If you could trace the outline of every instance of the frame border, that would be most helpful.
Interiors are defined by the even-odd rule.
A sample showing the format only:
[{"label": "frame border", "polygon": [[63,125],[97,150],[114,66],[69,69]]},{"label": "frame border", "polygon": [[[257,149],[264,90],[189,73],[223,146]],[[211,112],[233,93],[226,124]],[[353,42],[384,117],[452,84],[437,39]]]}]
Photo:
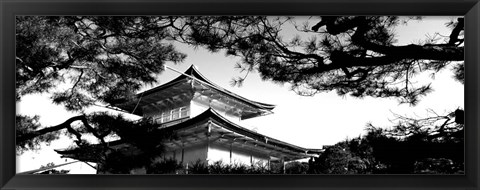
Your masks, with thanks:
[{"label": "frame border", "polygon": [[[0,82],[1,86],[0,101],[0,189],[194,189],[359,189],[423,189],[427,188],[444,189],[479,189],[480,154],[479,141],[479,109],[480,89],[478,73],[480,73],[479,63],[480,29],[480,0],[377,0],[265,0],[205,0],[201,2],[194,0],[106,0],[102,1],[86,0],[0,0]],[[180,176],[170,175],[30,175],[15,175],[16,168],[15,159],[15,71],[15,15],[21,15],[320,15],[465,15],[465,37],[469,40],[465,42],[465,54],[466,80],[465,85],[466,135],[465,147],[466,161],[465,175],[271,175],[184,175]]]}]

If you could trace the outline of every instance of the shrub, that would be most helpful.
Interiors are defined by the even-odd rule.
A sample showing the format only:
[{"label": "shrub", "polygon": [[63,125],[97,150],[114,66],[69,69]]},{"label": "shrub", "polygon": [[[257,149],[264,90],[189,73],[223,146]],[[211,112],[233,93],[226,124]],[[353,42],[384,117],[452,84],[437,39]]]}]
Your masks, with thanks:
[{"label": "shrub", "polygon": [[177,174],[178,172],[178,170],[180,170],[183,168],[181,164],[174,159],[170,158],[171,159],[166,159],[162,160],[159,162],[154,164],[147,169],[147,173],[154,174]]}]

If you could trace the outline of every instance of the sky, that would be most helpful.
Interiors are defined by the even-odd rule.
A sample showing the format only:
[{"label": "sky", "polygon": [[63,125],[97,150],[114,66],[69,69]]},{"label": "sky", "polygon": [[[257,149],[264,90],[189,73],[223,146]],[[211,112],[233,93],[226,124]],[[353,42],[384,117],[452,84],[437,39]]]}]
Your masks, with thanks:
[{"label": "sky", "polygon": [[[288,84],[276,84],[270,81],[262,81],[258,73],[254,72],[249,74],[241,87],[231,87],[230,82],[233,77],[245,75],[233,66],[241,59],[234,57],[226,57],[223,52],[211,53],[202,48],[194,48],[181,44],[175,44],[179,50],[187,54],[186,60],[179,64],[167,63],[168,66],[183,73],[193,63],[204,76],[218,85],[251,100],[277,105],[273,114],[241,121],[242,126],[256,131],[262,134],[305,148],[321,148],[325,145],[332,145],[343,140],[357,137],[366,133],[365,129],[367,122],[379,127],[392,126],[393,113],[415,117],[425,117],[430,116],[426,109],[431,109],[440,114],[447,114],[455,109],[464,107],[464,86],[453,80],[451,71],[446,69],[436,74],[432,84],[434,91],[421,99],[420,103],[413,107],[407,104],[399,104],[397,99],[389,98],[384,99],[367,97],[360,99],[348,96],[341,97],[334,92],[321,93],[311,97],[300,96],[291,91]],[[62,106],[53,105],[47,94],[41,95],[30,95],[23,97],[21,102],[17,103],[17,112],[26,115],[40,115],[40,123],[45,126],[50,126],[60,124],[68,118],[80,114],[65,111]],[[412,21],[405,25],[400,25],[395,29],[398,41],[396,45],[404,45],[421,41],[437,32],[448,37],[450,30],[444,24],[456,17],[427,17],[420,21]],[[52,162],[59,164],[74,161],[70,159],[62,159],[53,149],[64,149],[73,144],[71,140],[63,138],[48,145],[43,145],[40,151],[29,151],[17,157],[17,173],[37,169],[42,165]],[[94,174],[95,170],[83,162],[57,168],[58,169],[69,169],[71,174]],[[180,74],[167,70],[158,77],[160,83],[144,87],[143,91],[165,83],[180,75]],[[286,39],[293,37],[293,27],[288,27],[283,29],[282,33]],[[105,110],[98,107],[93,107],[88,111]],[[308,17],[303,17],[299,19],[304,21]]]}]

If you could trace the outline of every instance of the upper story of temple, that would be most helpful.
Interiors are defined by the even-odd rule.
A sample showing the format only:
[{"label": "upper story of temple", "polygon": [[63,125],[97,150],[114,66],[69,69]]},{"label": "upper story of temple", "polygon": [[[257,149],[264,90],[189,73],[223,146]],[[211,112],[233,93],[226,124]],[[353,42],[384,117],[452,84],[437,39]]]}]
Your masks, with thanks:
[{"label": "upper story of temple", "polygon": [[229,91],[215,84],[203,76],[193,64],[182,74],[169,82],[141,93],[137,94],[137,100],[122,104],[116,106],[120,108],[140,116],[153,118],[158,123],[164,124],[164,126],[169,126],[184,121],[185,119],[192,118],[210,108],[216,111],[234,122],[274,113],[270,111],[276,107],[274,105],[253,101]]}]

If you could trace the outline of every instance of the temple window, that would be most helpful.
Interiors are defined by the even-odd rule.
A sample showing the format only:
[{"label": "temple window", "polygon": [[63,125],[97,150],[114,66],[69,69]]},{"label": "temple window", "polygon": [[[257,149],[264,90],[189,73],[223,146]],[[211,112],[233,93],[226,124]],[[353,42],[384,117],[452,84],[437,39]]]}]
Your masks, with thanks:
[{"label": "temple window", "polygon": [[163,111],[156,120],[159,123],[164,123],[180,119],[188,117],[190,115],[190,111],[188,106],[184,107],[182,107]]},{"label": "temple window", "polygon": [[174,120],[179,119],[180,115],[178,114],[180,114],[180,110],[178,109],[173,109],[172,111],[171,109],[171,114],[172,120]]},{"label": "temple window", "polygon": [[162,123],[170,121],[171,114],[170,116],[169,112],[168,114],[164,112],[163,114],[162,112]]},{"label": "temple window", "polygon": [[189,111],[188,107],[181,107],[180,110],[180,118],[188,117],[190,114],[189,115]]}]

